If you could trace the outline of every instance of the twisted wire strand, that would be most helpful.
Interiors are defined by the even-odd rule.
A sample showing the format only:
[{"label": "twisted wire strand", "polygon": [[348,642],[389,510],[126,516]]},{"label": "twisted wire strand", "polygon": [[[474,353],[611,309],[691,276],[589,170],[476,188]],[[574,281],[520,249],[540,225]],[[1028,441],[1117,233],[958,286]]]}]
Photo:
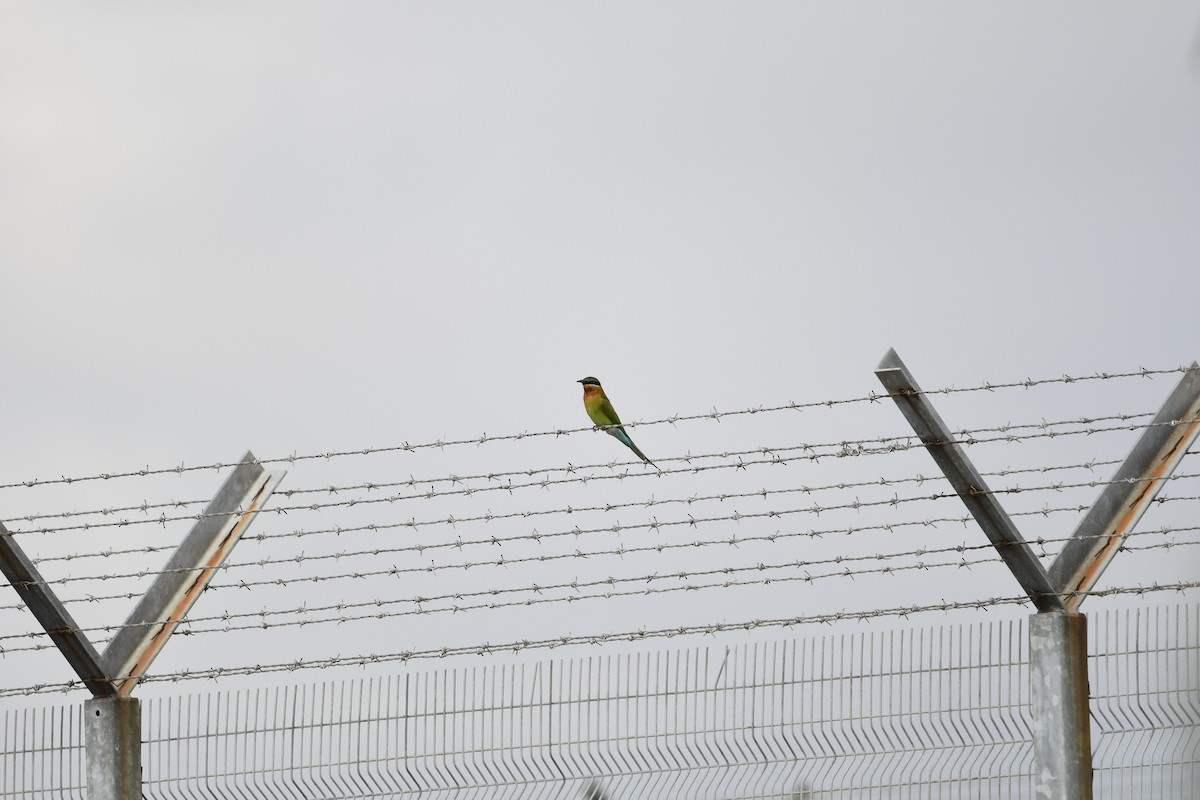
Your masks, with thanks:
[{"label": "twisted wire strand", "polygon": [[[589,581],[576,580],[551,584],[452,592],[444,594],[291,608],[193,617],[181,620],[177,633],[188,635],[348,622],[396,617],[532,606],[552,603],[634,596],[701,589],[730,588],[794,582],[811,583],[818,580],[951,567],[968,568],[997,561],[994,544],[984,542],[896,552],[804,560],[798,559],[782,563],[730,566],[701,570],[685,570],[618,578],[613,576]],[[688,584],[660,589],[614,590],[619,585],[646,584],[749,573],[760,573],[775,570],[806,570],[803,575],[774,576],[754,581],[724,581],[707,584]],[[845,565],[866,562],[880,562],[957,553],[959,561],[932,563],[923,562],[856,569]],[[1134,552],[1200,545],[1198,541],[1171,541],[1142,545],[1123,543],[1120,550]],[[83,633],[111,633],[127,627],[143,628],[158,626],[158,621],[74,629]],[[458,605],[462,600],[522,594],[539,596],[508,602]],[[55,648],[51,642],[22,647],[0,647],[0,655]],[[1200,525],[1130,533],[1139,536],[1200,531]],[[338,611],[340,616],[268,622],[268,618],[324,613]],[[415,607],[408,610],[346,615],[339,612],[361,609],[380,609],[399,605]],[[43,638],[40,632],[0,635],[0,640]],[[810,567],[841,565],[841,570],[813,575],[807,571]],[[1069,541],[1073,537],[1038,539],[1045,555],[1044,545]],[[544,592],[567,591],[576,593],[562,597],[540,597]],[[443,608],[427,608],[426,604],[455,601],[456,605]],[[592,594],[578,594],[582,590],[608,586],[608,591]],[[247,624],[229,624],[235,620],[258,620]],[[983,554],[979,559],[967,560],[966,554]],[[214,627],[195,627],[212,622],[223,623]]]},{"label": "twisted wire strand", "polygon": [[[223,627],[201,630],[192,630],[193,633],[262,628],[274,626],[262,622],[244,626],[228,627],[229,620],[250,618],[264,620],[268,617],[284,616],[361,608],[379,608],[396,605],[416,605],[419,611],[397,614],[456,612],[478,608],[494,608],[540,604],[526,601],[503,604],[487,604],[475,606],[458,606],[442,609],[422,609],[428,603],[518,593],[539,595],[544,592],[566,590],[577,592],[581,589],[631,583],[650,583],[668,580],[686,580],[695,577],[787,569],[805,569],[816,566],[837,565],[874,561],[887,561],[911,557],[922,558],[929,555],[957,554],[961,557],[964,553],[981,552],[990,553],[995,547],[990,543],[960,544],[939,548],[923,547],[907,551],[849,556],[840,555],[824,559],[794,560],[778,564],[757,563],[738,567],[728,566],[706,570],[674,571],[622,578],[609,577],[592,581],[573,581],[554,584],[499,588],[385,600],[375,600],[352,603],[341,602],[331,605],[314,607],[306,605],[294,608],[220,614],[206,617],[192,617],[180,621],[181,627],[215,621],[227,623]],[[808,576],[809,580],[832,577],[852,577],[865,574],[900,572],[916,568],[925,569],[932,565],[923,564],[898,567],[884,567],[861,570],[850,570],[847,566],[837,572],[816,576]],[[1126,540],[1119,550],[1140,551],[1170,548],[1199,544],[1200,541],[1170,541],[1146,545],[1132,545]],[[1164,527],[1152,530],[1130,532],[1129,537],[1157,536],[1198,531],[1200,526]],[[344,622],[356,619],[370,619],[398,615],[385,613],[378,613],[357,617],[340,617],[327,620],[296,621],[288,624],[317,624],[323,622]],[[139,623],[132,625],[111,625],[77,629],[83,632],[111,632],[127,627],[141,627],[152,626],[159,623]],[[1074,536],[1058,537],[1040,537],[1032,542],[1042,548],[1041,557],[1046,557],[1045,545],[1070,541]],[[562,601],[571,602],[576,600],[615,596],[611,591],[597,595],[575,595],[543,601],[548,602]],[[757,540],[775,541],[781,538],[810,533],[792,533],[729,540],[744,543]],[[40,638],[42,634],[37,632],[0,635],[0,640],[19,638]],[[995,560],[992,556],[966,563],[956,562],[933,566],[970,566]],[[0,654],[28,650],[49,649],[52,645],[23,648],[0,648]],[[646,548],[633,548],[616,552],[622,553],[635,551],[669,549],[653,546]],[[696,543],[681,543],[673,547],[691,547]],[[718,586],[750,585],[725,582]],[[264,581],[271,585],[285,581]],[[557,557],[574,557],[574,553]],[[425,568],[417,568],[408,571],[420,571]],[[643,594],[647,592],[633,592],[628,594]]]},{"label": "twisted wire strand", "polygon": [[[259,514],[285,514],[295,511],[319,511],[332,508],[351,507],[453,496],[471,496],[479,493],[512,491],[527,488],[547,488],[558,485],[630,478],[662,477],[682,473],[692,474],[719,469],[740,469],[765,464],[784,465],[793,460],[813,460],[864,456],[898,452],[926,447],[910,436],[838,443],[839,451],[826,454],[811,454],[784,458],[781,453],[810,450],[816,446],[811,444],[772,448],[764,447],[715,455],[681,457],[662,461],[737,456],[737,462],[662,469],[656,472],[629,472],[627,467],[643,465],[624,464],[625,471],[614,474],[578,476],[556,479],[545,478],[523,483],[510,482],[491,486],[469,487],[439,491],[432,489],[422,492],[283,506],[269,506],[259,510]],[[168,522],[200,520],[212,516],[226,518],[229,512],[215,512],[136,520],[123,520],[52,527],[11,530],[14,535],[43,534],[114,527],[121,528],[135,525],[158,524],[165,526]],[[970,437],[957,443],[966,445],[1000,442],[1018,442],[1044,438],[1053,438],[1175,425],[1195,420],[1190,419],[1170,422],[1093,428],[1076,431],[1054,431],[1018,436],[1009,433],[996,437]],[[771,458],[744,460],[744,454],[771,454]],[[877,449],[866,449],[863,442],[888,442]]]},{"label": "twisted wire strand", "polygon": [[[967,562],[964,558],[963,563],[906,565],[891,567],[799,576],[782,576],[751,581],[739,581],[729,580],[713,584],[688,584],[676,587],[615,590],[598,594],[570,595],[563,597],[542,597],[511,601],[460,605],[444,608],[420,608],[397,611],[382,611],[364,614],[344,614],[325,618],[251,622],[247,624],[229,624],[208,628],[198,628],[181,621],[175,635],[195,635],[276,628],[299,627],[323,624],[344,624],[348,622],[484,610],[494,610],[513,607],[527,607],[545,604],[659,594],[687,590],[741,587],[798,581],[811,582],[831,577],[847,577],[880,572],[893,573],[916,569],[927,569],[948,566],[970,567],[985,560]],[[0,656],[20,652],[56,649],[54,643],[42,642],[32,645],[0,648]],[[160,623],[140,623],[132,625],[122,625],[72,629],[72,632],[109,632],[126,627],[150,627]],[[19,638],[42,638],[44,634],[29,632],[4,636],[0,639]],[[259,617],[259,614],[236,614],[229,617]],[[382,601],[381,605],[392,602],[416,602],[415,601]],[[779,568],[763,565],[762,570]],[[99,639],[96,643],[101,644],[109,639]]]},{"label": "twisted wire strand", "polygon": [[[475,546],[499,546],[516,541],[530,540],[539,543],[543,540],[592,534],[686,526],[690,527],[715,522],[738,522],[749,519],[774,518],[803,513],[819,513],[828,511],[890,505],[938,499],[949,495],[934,494],[910,498],[894,498],[881,501],[856,502],[825,507],[815,506],[758,512],[742,513],[697,518],[690,515],[687,520],[656,521],[624,525],[617,523],[586,529],[580,528],[503,537],[499,536],[463,541],[423,543],[392,548],[377,548],[366,550],[314,555],[302,554],[280,558],[269,557],[255,561],[227,562],[212,569],[231,570],[314,561],[337,560],[366,556],[377,557],[381,555],[414,552],[422,555],[426,550],[459,549]],[[143,578],[149,575],[192,572],[191,567],[157,571],[148,569],[132,572],[71,576],[27,583],[27,585],[61,585],[83,581],[87,582]],[[324,576],[306,576],[314,580],[323,580]],[[518,558],[503,563],[518,563]],[[426,568],[411,568],[422,572]],[[390,570],[376,574],[391,574]],[[238,585],[254,585],[249,582]],[[440,565],[437,569],[448,568]],[[538,557],[530,560],[542,560]]]},{"label": "twisted wire strand", "polygon": [[[906,618],[918,614],[940,611],[992,609],[1002,605],[1022,605],[1030,601],[1023,595],[929,604],[771,618],[762,618],[730,623],[713,623],[595,634],[571,634],[538,640],[526,639],[495,644],[489,642],[387,653],[379,653],[228,667],[217,667],[141,677],[141,683],[212,679],[314,669],[349,667],[473,655],[480,656],[509,652],[516,654],[524,651],[615,642],[629,642],[694,635],[708,635],[765,628],[789,628],[806,624],[829,624],[845,621],[865,621],[885,617]],[[1098,596],[1142,595],[1170,591],[1181,593],[1200,587],[1199,580],[1061,593],[1061,596]],[[83,686],[82,681],[72,680],[59,683],[42,683],[0,690],[0,697],[69,691]],[[113,680],[127,680],[137,676],[116,676]]]},{"label": "twisted wire strand", "polygon": [[[422,521],[413,519],[391,523],[374,523],[248,535],[245,539],[261,541],[280,538],[298,538],[316,535],[382,531],[403,528],[416,529],[481,522],[487,523],[514,518],[527,519],[538,516],[603,512],[607,513],[626,508],[651,508],[663,505],[694,505],[702,502],[771,497],[776,495],[797,494],[810,495],[821,492],[860,488],[897,486],[909,483],[921,485],[928,481],[941,481],[942,476],[919,476],[890,479],[882,477],[864,481],[769,489],[765,488],[742,492],[729,492],[683,498],[651,499],[592,506],[569,507],[537,511],[525,511],[457,517],[452,516]],[[975,496],[986,494],[1012,494],[1041,491],[1061,491],[1076,488],[1096,488],[1110,484],[1178,480],[1200,477],[1200,473],[1177,473],[1169,476],[1115,481],[1094,480],[1027,487],[1007,487],[1000,489],[974,492]],[[1023,473],[1044,474],[1051,471],[1087,468],[1120,462],[1109,461],[1044,468],[1016,469],[986,473],[985,478]],[[818,510],[836,510],[848,507],[857,509],[869,504],[857,501],[851,504],[824,507]],[[961,496],[952,492],[917,499],[940,499],[946,496]],[[497,539],[493,537],[473,543],[478,544],[497,544]],[[445,546],[462,547],[461,542]],[[610,530],[605,526],[594,530]],[[892,499],[887,504],[897,504]],[[498,541],[508,541],[510,537]]]},{"label": "twisted wire strand", "polygon": [[[726,538],[655,544],[608,549],[547,554],[506,559],[502,556],[497,559],[398,567],[364,570],[328,575],[310,575],[243,580],[227,584],[212,582],[207,590],[239,589],[251,590],[257,587],[284,587],[302,583],[319,583],[380,577],[398,577],[403,574],[435,573],[445,570],[467,570],[483,567],[499,568],[528,563],[611,556],[619,557],[676,550],[724,546],[738,547],[743,544],[768,543],[796,538],[820,538],[827,535],[852,535],[874,532],[891,532],[908,527],[935,527],[945,524],[957,524],[967,528],[973,520],[969,514],[916,520],[813,530],[787,531],[745,536],[734,535]],[[1087,510],[1086,505],[1051,507],[1011,513],[1011,517],[1035,516],[1047,518],[1055,514],[1071,512],[1081,513]],[[140,597],[139,593],[128,592],[106,595],[89,595],[64,598],[66,602],[76,603],[134,599]],[[347,557],[345,553],[316,557],[301,556],[275,560],[270,563],[295,563],[322,558],[336,559]],[[411,545],[406,547],[365,551],[371,555],[427,549],[427,545]],[[537,541],[542,536],[536,533],[511,538],[506,541],[518,540]],[[1029,539],[1029,544],[1043,546],[1051,540],[1044,537]],[[0,611],[24,609],[22,604],[0,606]],[[1165,526],[1147,533],[1169,533],[1177,529]],[[617,526],[620,531],[637,526]],[[1155,502],[1167,502],[1171,498],[1161,498]]]},{"label": "twisted wire strand", "polygon": [[[705,502],[753,498],[765,498],[776,495],[798,493],[811,494],[825,491],[915,483],[919,485],[931,480],[942,480],[940,475],[927,476],[919,474],[913,477],[891,478],[881,477],[877,479],[821,485],[770,489],[764,488],[741,492],[731,492],[675,498],[641,500],[590,506],[568,506],[549,509],[456,517],[452,516],[418,521],[414,519],[392,523],[371,523],[360,525],[249,534],[243,536],[241,541],[265,541],[278,538],[299,538],[317,535],[374,532],[404,528],[416,529],[481,522],[488,523],[505,520],[585,513],[609,512],[629,508],[652,508],[657,506],[682,504],[690,506]],[[38,563],[109,557],[134,554],[144,554],[174,550],[178,545],[173,544],[147,545],[122,549],[50,555],[38,559]],[[1120,460],[1093,461],[1044,467],[1015,468],[983,473],[986,478],[1003,477],[1020,474],[1044,474],[1052,472],[1086,469],[1093,471],[1097,468],[1119,464]]]},{"label": "twisted wire strand", "polygon": [[[439,565],[435,564],[361,571],[336,575],[308,575],[289,578],[274,577],[257,580],[240,580],[231,584],[211,583],[207,591],[227,589],[249,589],[262,586],[289,586],[295,583],[315,583],[426,572],[431,574],[443,570],[509,566],[515,564],[568,559],[626,555],[717,546],[736,546],[754,542],[773,542],[798,537],[819,538],[825,535],[852,534],[863,532],[892,530],[907,527],[934,527],[940,524],[957,523],[967,527],[972,517],[965,515],[893,523],[797,532],[776,532],[767,534],[675,543],[664,543],[615,549],[552,554],[523,558],[476,561]],[[97,602],[138,598],[139,593],[119,593],[110,595],[92,595],[65,598],[65,602]],[[373,551],[371,555],[417,551],[428,546],[412,545],[405,547]],[[1077,511],[1082,507],[1068,507],[1060,509],[1046,509],[1024,513],[1045,516],[1062,511]],[[535,533],[519,537],[511,537],[505,541],[538,541],[542,535]],[[0,611],[24,609],[24,604],[0,605]],[[302,555],[286,561],[297,563],[311,559]],[[623,531],[628,527],[617,526]],[[278,560],[271,563],[285,563]]]},{"label": "twisted wire strand", "polygon": [[[368,491],[444,483],[455,485],[474,480],[496,481],[503,478],[526,477],[543,474],[565,473],[569,475],[588,469],[618,469],[643,466],[639,461],[618,461],[614,461],[582,465],[553,466],[484,473],[463,476],[453,475],[388,482],[367,482],[340,487],[326,486],[278,490],[278,494],[290,497],[302,494],[332,494],[350,491]],[[695,460],[738,457],[800,451],[807,454],[806,458],[820,458],[838,455],[870,445],[883,445],[881,452],[892,452],[891,445],[911,445],[917,437],[910,434],[812,443],[777,447],[765,446],[751,449],[658,458],[657,463],[685,463],[691,466]],[[973,443],[977,435],[987,433],[1008,433],[1021,430],[1047,431],[1052,428],[1071,425],[1094,425],[1099,422],[1128,421],[1154,417],[1152,413],[1121,414],[1020,424],[1008,423],[1003,425],[961,430],[954,435],[966,443]],[[818,453],[817,450],[827,450],[833,453]]]},{"label": "twisted wire strand", "polygon": [[[509,536],[492,536],[464,541],[461,537],[452,542],[428,542],[396,547],[312,555],[303,554],[281,558],[269,557],[255,561],[223,563],[213,569],[228,570],[321,560],[338,560],[364,556],[377,557],[381,555],[415,551],[421,555],[427,550],[484,546],[501,546],[508,542],[532,540],[540,544],[542,540],[590,534],[687,526],[718,522],[738,522],[749,519],[773,518],[810,513],[816,515],[833,511],[854,510],[935,501],[961,496],[956,492],[949,491],[906,497],[893,496],[882,500],[863,501],[856,498],[851,502],[823,506],[818,503],[808,506],[715,516],[697,518],[689,514],[687,519],[660,522],[656,519],[647,522],[624,525],[617,523],[590,528],[574,528],[543,533],[539,532]],[[155,574],[192,572],[190,568],[157,571],[148,569],[131,572],[71,576],[41,581],[45,585],[140,578]],[[1114,482],[1093,480],[1079,483],[1059,483],[1028,487],[1012,487],[989,491],[994,495],[1014,494],[1038,491],[1061,491],[1065,489],[1106,485]],[[1188,473],[1156,478],[1134,478],[1117,482],[1131,484],[1151,480],[1195,478],[1200,475]],[[1158,496],[1153,502],[1159,504],[1200,499],[1200,496],[1172,497]],[[322,576],[312,576],[316,580],[327,579]],[[401,522],[397,527],[411,527]],[[1077,510],[1087,510],[1082,505]]]},{"label": "twisted wire strand", "polygon": [[[471,445],[479,446],[500,441],[517,441],[529,438],[551,436],[555,437],[593,430],[592,426],[573,428],[563,428],[490,436],[485,434],[472,438],[433,441],[413,444],[406,441],[402,444],[301,454],[258,459],[257,464],[291,464],[308,460],[330,460],[336,458],[453,447]],[[752,407],[728,411],[711,410],[707,412],[624,423],[626,428],[705,420],[719,421],[725,417],[825,408],[861,403],[876,403],[893,395],[873,391],[864,396]],[[1148,378],[1158,375],[1186,373],[1193,368],[1181,365],[1177,367],[1120,372],[1073,376],[1065,374],[1057,377],[993,383],[989,381],[969,387],[946,387],[905,394],[937,395],[999,390],[1091,381],[1103,381],[1137,377]],[[0,485],[0,489],[27,488],[35,486],[109,480],[222,469],[237,466],[239,462],[216,462],[200,465],[151,468],[45,479],[32,479]]]},{"label": "twisted wire strand", "polygon": [[[277,489],[274,494],[290,498],[297,495],[312,494],[332,495],[355,491],[375,491],[384,489],[449,483],[453,485],[475,480],[495,481],[505,478],[564,472],[570,474],[589,469],[615,469],[623,465],[636,465],[636,462],[611,461],[577,466],[555,466],[493,472],[462,476],[451,475],[417,478],[411,476],[405,481],[369,482],[340,486],[335,485],[290,489]],[[161,509],[178,508],[206,504],[206,499],[172,500],[153,504],[143,500],[140,504],[78,511],[64,511],[21,515],[9,518],[13,522],[33,522],[48,519],[69,519],[84,516],[110,516],[117,513],[138,512],[145,514]],[[1147,413],[1086,417],[1068,420],[1042,421],[1038,423],[1010,424],[989,428],[963,429],[954,435],[964,437],[984,432],[1008,432],[1015,429],[1046,429],[1053,426],[1093,424],[1097,422],[1118,420],[1125,421],[1153,416]],[[680,461],[690,463],[696,459],[765,454],[794,448],[757,448],[752,450],[683,456],[659,459],[666,463]],[[803,445],[799,447],[843,448],[860,444],[912,438],[912,436]],[[143,522],[169,522],[162,516],[143,520]],[[27,532],[50,532],[59,528],[32,529]],[[188,516],[173,519],[192,519],[197,517]]]}]

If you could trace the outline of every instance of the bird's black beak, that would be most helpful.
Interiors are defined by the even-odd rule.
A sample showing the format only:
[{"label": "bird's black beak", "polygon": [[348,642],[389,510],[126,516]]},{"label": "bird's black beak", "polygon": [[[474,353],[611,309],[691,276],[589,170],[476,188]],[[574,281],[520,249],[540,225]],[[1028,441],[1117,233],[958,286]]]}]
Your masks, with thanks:
[{"label": "bird's black beak", "polygon": [[576,382],[583,384],[581,383],[584,383],[584,379],[581,379]]}]

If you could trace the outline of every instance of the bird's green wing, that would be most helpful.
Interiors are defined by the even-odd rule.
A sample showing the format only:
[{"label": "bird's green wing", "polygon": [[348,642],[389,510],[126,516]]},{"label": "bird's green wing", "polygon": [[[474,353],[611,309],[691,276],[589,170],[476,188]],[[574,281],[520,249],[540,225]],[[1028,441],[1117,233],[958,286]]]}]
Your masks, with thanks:
[{"label": "bird's green wing", "polygon": [[606,397],[602,397],[596,409],[598,417],[602,418],[604,421],[600,423],[599,419],[593,419],[597,424],[604,425],[620,425],[621,421],[610,401]]}]

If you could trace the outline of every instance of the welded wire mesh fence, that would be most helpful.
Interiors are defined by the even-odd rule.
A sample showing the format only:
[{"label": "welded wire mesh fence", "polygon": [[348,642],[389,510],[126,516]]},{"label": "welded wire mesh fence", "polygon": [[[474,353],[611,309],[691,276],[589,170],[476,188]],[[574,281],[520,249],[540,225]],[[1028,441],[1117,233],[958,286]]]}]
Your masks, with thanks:
[{"label": "welded wire mesh fence", "polygon": [[[1019,620],[854,633],[751,644],[463,668],[292,686],[185,695],[144,701],[143,762],[145,797],[350,798],[374,797],[669,798],[1033,798],[1034,769],[1030,736],[1027,634]],[[1090,676],[1097,797],[1193,798],[1200,795],[1200,605],[1097,612],[1090,616]],[[7,798],[84,797],[80,708],[55,706],[4,712],[0,796]]]}]

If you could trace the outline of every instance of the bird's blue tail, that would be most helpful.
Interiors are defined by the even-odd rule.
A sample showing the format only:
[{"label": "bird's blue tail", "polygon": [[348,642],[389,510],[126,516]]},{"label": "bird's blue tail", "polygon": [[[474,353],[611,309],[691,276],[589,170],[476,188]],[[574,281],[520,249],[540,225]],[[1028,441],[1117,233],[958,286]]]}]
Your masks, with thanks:
[{"label": "bird's blue tail", "polygon": [[660,469],[636,446],[626,432],[623,427],[607,428],[608,432],[633,451],[639,458],[657,469]]}]

